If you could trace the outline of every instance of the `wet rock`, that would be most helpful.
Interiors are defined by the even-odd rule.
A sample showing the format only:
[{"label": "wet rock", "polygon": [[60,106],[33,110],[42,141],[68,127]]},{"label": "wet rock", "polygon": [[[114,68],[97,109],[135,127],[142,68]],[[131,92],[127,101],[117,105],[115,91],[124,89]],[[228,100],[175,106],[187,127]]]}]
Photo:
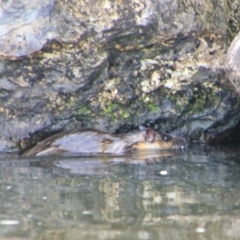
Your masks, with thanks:
[{"label": "wet rock", "polygon": [[9,148],[9,139],[12,147],[28,147],[47,135],[65,128],[72,128],[76,125],[91,127],[110,132],[132,131],[140,125],[149,125],[165,131],[184,136],[189,140],[204,141],[204,132],[221,132],[234,129],[240,119],[238,95],[228,84],[223,67],[225,54],[229,41],[229,36],[233,36],[238,30],[239,23],[236,13],[239,7],[234,0],[228,5],[221,2],[214,2],[210,0],[198,1],[180,1],[152,0],[113,1],[92,0],[87,2],[81,1],[33,1],[23,0],[19,1],[3,1],[0,8],[0,99],[2,100],[0,108],[0,149]]},{"label": "wet rock", "polygon": [[233,85],[237,91],[238,92],[240,92],[240,31],[236,37],[235,37],[230,46],[228,49],[226,56],[225,63],[227,77]]}]

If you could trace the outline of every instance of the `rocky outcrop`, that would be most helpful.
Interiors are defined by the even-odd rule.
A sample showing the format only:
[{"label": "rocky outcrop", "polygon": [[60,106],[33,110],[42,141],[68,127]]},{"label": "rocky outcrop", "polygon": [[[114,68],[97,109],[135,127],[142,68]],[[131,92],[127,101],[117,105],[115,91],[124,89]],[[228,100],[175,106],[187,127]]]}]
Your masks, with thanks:
[{"label": "rocky outcrop", "polygon": [[238,1],[218,2],[210,0],[198,1],[135,0],[127,1],[92,1],[77,1],[53,0],[35,1],[22,0],[15,2],[3,2],[0,8],[0,102],[0,151],[15,147],[26,148],[47,135],[65,128],[72,128],[76,125],[92,127],[111,132],[121,132],[133,130],[140,125],[150,125],[157,129],[184,136],[191,141],[201,141],[212,139],[219,133],[225,133],[224,137],[219,137],[218,140],[227,140],[231,131],[238,125],[240,108],[237,94],[228,82],[224,70],[224,57],[231,39],[238,30],[240,18],[236,17],[239,7]]},{"label": "rocky outcrop", "polygon": [[237,91],[238,92],[240,92],[240,33],[238,33],[238,34],[234,39],[231,44],[227,52],[225,62],[225,66],[227,77],[233,85]]},{"label": "rocky outcrop", "polygon": [[[240,34],[238,34],[234,39],[231,44],[227,51],[227,55],[226,53],[224,64],[225,66],[226,82],[228,82],[229,81],[232,86],[232,90],[236,93],[239,94],[240,90]],[[231,114],[225,116],[226,121],[225,122],[224,120],[222,124],[217,123],[216,125],[218,129],[220,125],[225,125],[225,130],[219,129],[217,131],[213,129],[213,128],[208,131],[205,132],[205,140],[209,142],[222,141],[239,141],[240,139],[240,123],[238,119],[239,118],[232,117],[236,115],[234,113],[238,114],[238,110],[236,108],[236,112],[232,112]],[[231,127],[230,128],[226,127],[226,122],[230,122],[232,121]]]}]

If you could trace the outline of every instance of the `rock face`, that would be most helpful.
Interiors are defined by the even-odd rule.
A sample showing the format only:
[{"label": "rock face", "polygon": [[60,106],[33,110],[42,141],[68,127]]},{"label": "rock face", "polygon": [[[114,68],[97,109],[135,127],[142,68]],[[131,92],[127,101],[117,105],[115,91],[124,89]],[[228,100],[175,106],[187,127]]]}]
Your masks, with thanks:
[{"label": "rock face", "polygon": [[[0,131],[0,150],[7,150],[15,147],[22,148],[28,147],[47,135],[65,128],[72,128],[76,125],[92,127],[111,132],[121,132],[133,130],[140,125],[150,125],[157,129],[182,135],[191,141],[201,141],[214,139],[225,140],[229,138],[231,132],[238,125],[240,108],[238,93],[233,90],[225,75],[224,66],[224,57],[231,38],[238,31],[239,23],[237,15],[239,8],[238,1],[231,1],[228,5],[223,1],[204,0],[200,1],[137,0],[123,1],[98,0],[80,1],[52,0],[36,1],[19,0],[21,1],[1,1],[0,8]],[[221,137],[215,137],[221,133]]]},{"label": "rock face", "polygon": [[227,78],[228,78],[238,92],[240,92],[240,32],[234,39],[229,48],[227,52],[225,62]]}]

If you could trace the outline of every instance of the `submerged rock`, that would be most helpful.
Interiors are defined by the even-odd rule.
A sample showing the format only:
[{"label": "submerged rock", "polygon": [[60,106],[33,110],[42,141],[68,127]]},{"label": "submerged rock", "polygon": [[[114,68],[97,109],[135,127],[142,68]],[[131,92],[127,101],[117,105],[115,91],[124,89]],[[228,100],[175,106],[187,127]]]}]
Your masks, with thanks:
[{"label": "submerged rock", "polygon": [[[224,58],[230,38],[239,25],[238,18],[234,15],[238,6],[234,1],[227,5],[221,2],[214,3],[210,0],[198,1],[168,1],[164,0],[94,1],[36,1],[21,0],[8,2],[4,1],[0,8],[0,101],[0,150],[8,149],[12,147],[27,148],[47,135],[65,128],[73,128],[77,125],[91,127],[110,132],[123,132],[136,129],[140,125],[149,126],[186,137],[190,141],[204,141],[204,132],[226,132],[238,125],[240,108],[237,93],[233,91],[226,78],[224,68]],[[229,26],[229,19],[233,20]]]}]

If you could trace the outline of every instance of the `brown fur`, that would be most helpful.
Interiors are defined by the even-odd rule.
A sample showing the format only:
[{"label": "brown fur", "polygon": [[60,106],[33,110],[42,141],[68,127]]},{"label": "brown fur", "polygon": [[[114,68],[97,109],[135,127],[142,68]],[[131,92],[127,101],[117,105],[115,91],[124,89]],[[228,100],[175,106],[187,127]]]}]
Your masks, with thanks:
[{"label": "brown fur", "polygon": [[163,133],[158,133],[150,128],[144,128],[142,131],[134,133],[124,134],[119,135],[109,134],[97,130],[91,129],[81,129],[58,133],[40,142],[34,147],[23,154],[25,156],[36,156],[58,154],[65,152],[73,153],[74,154],[85,153],[89,154],[94,153],[111,153],[120,154],[133,149],[144,150],[157,150],[186,148],[186,143],[184,139],[173,136]]}]

